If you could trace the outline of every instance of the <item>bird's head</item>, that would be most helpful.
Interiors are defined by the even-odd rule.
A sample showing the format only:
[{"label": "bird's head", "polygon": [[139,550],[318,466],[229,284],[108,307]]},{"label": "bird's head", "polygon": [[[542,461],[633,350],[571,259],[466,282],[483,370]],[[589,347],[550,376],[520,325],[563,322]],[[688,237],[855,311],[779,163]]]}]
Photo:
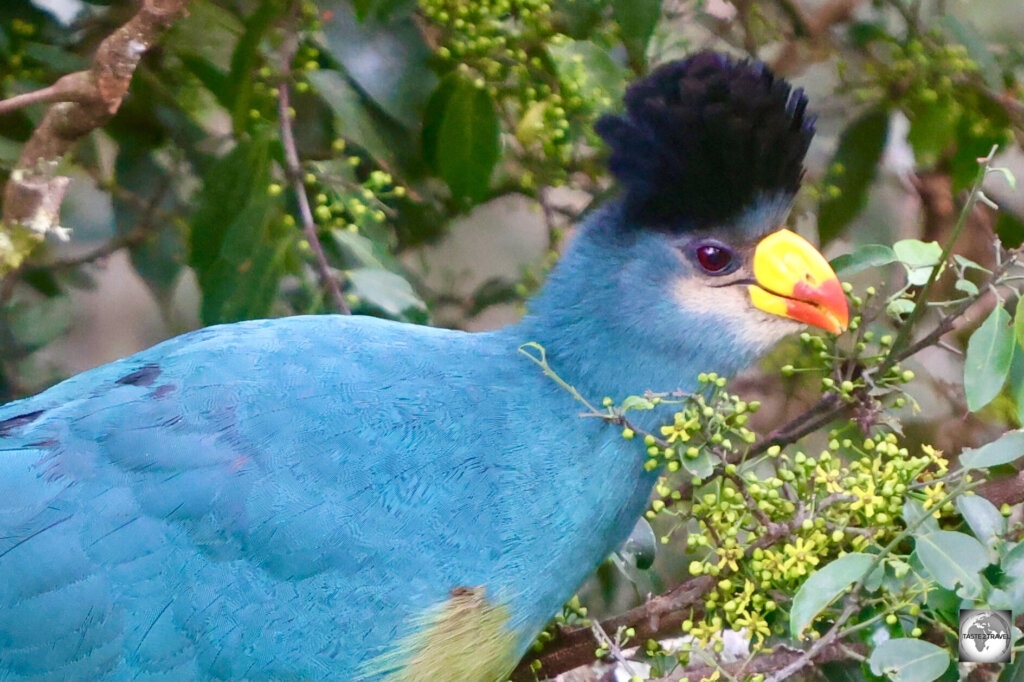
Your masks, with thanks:
[{"label": "bird's head", "polygon": [[[601,117],[595,128],[611,148],[610,167],[624,191],[614,219],[600,221],[607,238],[617,242],[619,286],[630,291],[644,318],[657,320],[658,332],[673,337],[679,324],[721,331],[722,345],[759,351],[807,323],[837,334],[847,328],[849,313],[840,282],[822,255],[804,239],[782,227],[803,174],[803,161],[814,131],[805,96],[757,62],[735,61],[719,53],[701,52],[684,60],[666,64],[632,85],[625,96],[625,113]],[[629,324],[639,331],[639,317]]]}]

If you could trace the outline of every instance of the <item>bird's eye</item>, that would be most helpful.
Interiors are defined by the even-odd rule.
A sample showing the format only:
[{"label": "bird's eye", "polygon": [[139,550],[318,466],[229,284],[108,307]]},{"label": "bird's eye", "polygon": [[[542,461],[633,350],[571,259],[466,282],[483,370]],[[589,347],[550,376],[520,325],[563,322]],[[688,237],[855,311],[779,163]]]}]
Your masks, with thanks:
[{"label": "bird's eye", "polygon": [[701,267],[709,274],[724,274],[729,270],[733,260],[733,255],[730,250],[722,246],[715,244],[704,244],[697,247],[695,251],[697,261]]}]

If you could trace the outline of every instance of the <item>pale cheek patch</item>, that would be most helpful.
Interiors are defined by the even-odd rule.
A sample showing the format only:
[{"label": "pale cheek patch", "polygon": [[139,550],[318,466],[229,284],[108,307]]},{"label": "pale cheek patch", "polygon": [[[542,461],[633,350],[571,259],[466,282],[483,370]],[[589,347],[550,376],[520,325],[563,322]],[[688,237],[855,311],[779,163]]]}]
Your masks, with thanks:
[{"label": "pale cheek patch", "polygon": [[745,285],[733,285],[712,287],[694,278],[679,278],[674,285],[674,298],[686,314],[704,316],[721,321],[723,328],[741,344],[760,353],[766,351],[784,337],[801,329],[803,325],[790,319],[770,314],[753,307]]}]

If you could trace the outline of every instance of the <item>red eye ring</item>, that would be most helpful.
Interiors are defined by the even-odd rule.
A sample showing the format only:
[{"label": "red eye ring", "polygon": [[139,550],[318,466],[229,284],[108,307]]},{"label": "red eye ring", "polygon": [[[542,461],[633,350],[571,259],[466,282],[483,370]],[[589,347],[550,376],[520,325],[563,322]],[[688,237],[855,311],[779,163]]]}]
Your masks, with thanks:
[{"label": "red eye ring", "polygon": [[724,247],[714,244],[704,244],[697,247],[695,253],[698,264],[707,272],[711,274],[723,274],[732,262],[733,258],[731,251]]}]

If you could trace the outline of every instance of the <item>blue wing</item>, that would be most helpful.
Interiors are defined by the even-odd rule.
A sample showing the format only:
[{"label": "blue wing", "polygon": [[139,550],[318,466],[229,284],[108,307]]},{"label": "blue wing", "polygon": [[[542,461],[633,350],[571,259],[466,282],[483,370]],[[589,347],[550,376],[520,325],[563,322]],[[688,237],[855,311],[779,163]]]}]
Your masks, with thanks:
[{"label": "blue wing", "polygon": [[[498,483],[493,445],[503,441],[507,378],[498,375],[516,350],[487,336],[394,324],[368,318],[310,317],[244,323],[200,330],[71,379],[38,396],[0,408],[0,576],[0,677],[246,677],[349,677],[361,662],[379,653],[366,647],[393,639],[412,612],[445,599],[453,584],[484,584],[499,543],[465,527],[509,528],[508,511],[493,503]],[[444,515],[422,513],[441,504]]]}]

